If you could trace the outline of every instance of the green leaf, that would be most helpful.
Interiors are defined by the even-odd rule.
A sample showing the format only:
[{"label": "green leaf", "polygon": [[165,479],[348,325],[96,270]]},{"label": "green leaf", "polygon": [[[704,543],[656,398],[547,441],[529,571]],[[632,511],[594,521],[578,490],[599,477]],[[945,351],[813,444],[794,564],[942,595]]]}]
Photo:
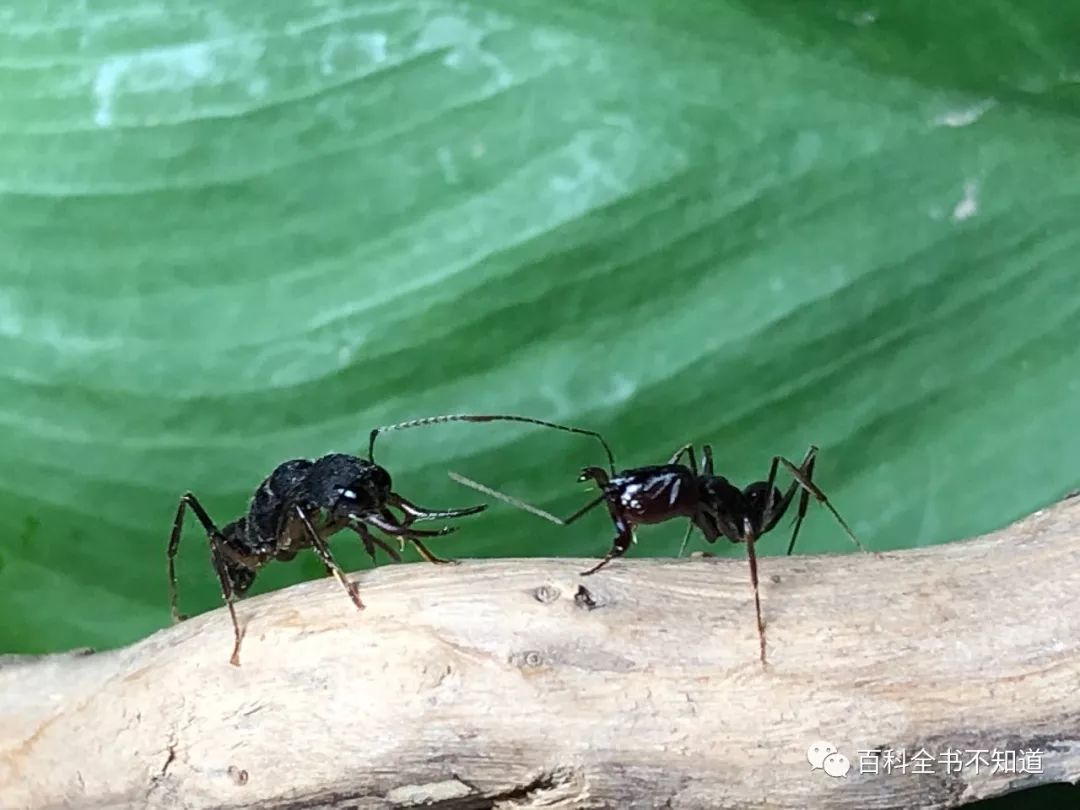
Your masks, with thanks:
[{"label": "green leaf", "polygon": [[[0,472],[0,649],[25,652],[124,644],[168,623],[165,546],[178,495],[191,488],[221,524],[239,515],[261,479],[283,459],[362,449],[375,425],[442,412],[513,412],[602,429],[625,467],[661,462],[687,441],[714,445],[719,470],[739,483],[764,476],[773,453],[798,458],[811,442],[822,447],[816,478],[871,549],[940,543],[995,528],[1056,499],[1080,481],[1077,250],[1080,12],[1049,4],[697,2],[468,3],[223,2],[181,7],[124,2],[50,5],[23,0],[0,11],[0,354],[0,436],[7,461]],[[400,492],[422,504],[449,508],[477,500],[445,477],[451,468],[565,515],[586,499],[576,471],[603,458],[588,439],[499,424],[442,426],[389,435],[379,451]],[[499,505],[432,546],[445,556],[602,555],[613,532],[602,509],[565,530]],[[202,532],[192,520],[180,551],[181,608],[198,613],[220,603]],[[803,551],[847,551],[847,539],[823,509],[811,509]],[[256,593],[323,573],[305,554],[261,572]],[[676,553],[684,525],[643,527],[631,555]],[[346,568],[367,564],[354,537],[333,543]],[[762,541],[762,553],[783,552],[787,529]]]}]

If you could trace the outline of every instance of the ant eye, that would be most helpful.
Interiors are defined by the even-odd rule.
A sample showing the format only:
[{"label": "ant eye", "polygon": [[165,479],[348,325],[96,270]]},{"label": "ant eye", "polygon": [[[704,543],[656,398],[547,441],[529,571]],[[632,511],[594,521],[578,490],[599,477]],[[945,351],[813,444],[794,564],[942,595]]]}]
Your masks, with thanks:
[{"label": "ant eye", "polygon": [[342,498],[346,500],[354,501],[358,498],[356,492],[350,489],[341,489],[339,491]]}]

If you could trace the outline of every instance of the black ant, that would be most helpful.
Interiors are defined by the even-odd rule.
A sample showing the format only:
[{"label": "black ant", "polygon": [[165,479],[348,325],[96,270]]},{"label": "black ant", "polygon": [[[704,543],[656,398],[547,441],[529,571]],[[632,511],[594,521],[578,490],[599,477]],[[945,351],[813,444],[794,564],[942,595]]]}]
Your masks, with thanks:
[{"label": "black ant", "polygon": [[[433,510],[415,504],[393,491],[391,475],[374,461],[375,438],[382,432],[446,422],[520,421],[583,433],[590,433],[524,417],[461,414],[429,417],[377,428],[370,433],[368,459],[337,453],[313,460],[295,459],[281,463],[256,489],[245,515],[219,529],[194,494],[188,491],[181,497],[173,523],[167,552],[171,611],[174,622],[184,619],[178,612],[175,561],[187,507],[191,507],[207,534],[211,557],[234,628],[234,647],[230,662],[238,666],[242,634],[233,603],[250,589],[260,568],[271,561],[291,561],[303,549],[313,547],[329,573],[341,583],[358,610],[365,608],[355,583],[349,581],[332,556],[326,539],[346,528],[358,534],[368,555],[375,561],[376,547],[381,548],[396,562],[402,561],[398,552],[371,532],[372,527],[399,540],[401,551],[409,540],[425,560],[434,563],[452,563],[433,554],[423,542],[424,538],[439,537],[456,531],[453,526],[434,531],[414,529],[413,522],[464,517],[486,510],[486,504],[459,509]],[[401,519],[390,511],[391,506],[403,513]]]},{"label": "black ant", "polygon": [[[605,501],[617,533],[610,551],[598,564],[581,574],[591,575],[625,553],[635,539],[634,529],[636,525],[661,523],[681,516],[691,520],[680,551],[680,557],[694,528],[698,527],[707,542],[714,543],[720,536],[746,544],[754,593],[761,662],[765,663],[765,634],[761,611],[755,543],[760,537],[773,529],[789,508],[797,491],[802,490],[787,554],[792,554],[811,494],[828,508],[857,547],[862,550],[861,544],[826,496],[811,480],[818,450],[812,445],[799,466],[781,456],[773,456],[766,480],[753,482],[741,490],[722,476],[715,475],[711,445],[703,445],[704,467],[699,473],[692,444],[685,445],[665,464],[616,471],[611,450],[604,441],[610,469],[592,466],[583,469],[577,481],[595,481],[601,491],[597,497],[564,519],[453,472],[449,476],[460,483],[561,525],[569,525]],[[774,484],[781,464],[795,477],[787,491],[782,493]],[[685,454],[689,464],[679,463]]]}]

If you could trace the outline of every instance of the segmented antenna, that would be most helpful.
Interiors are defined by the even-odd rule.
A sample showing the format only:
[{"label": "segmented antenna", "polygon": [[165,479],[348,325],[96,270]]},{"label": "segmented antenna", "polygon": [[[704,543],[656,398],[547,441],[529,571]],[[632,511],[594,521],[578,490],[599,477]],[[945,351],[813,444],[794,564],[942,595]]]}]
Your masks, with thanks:
[{"label": "segmented antenna", "polygon": [[597,432],[585,429],[563,425],[534,418],[512,415],[481,415],[451,414],[420,418],[377,428],[371,431],[369,439],[369,460],[374,462],[374,448],[377,436],[381,433],[398,430],[450,422],[487,422],[500,421],[517,422],[537,425],[572,433],[593,436],[601,443],[606,454],[612,476],[616,475],[613,453],[604,438]]},{"label": "segmented antenna", "polygon": [[566,525],[565,521],[553,514],[512,496],[489,487],[481,483],[452,471],[447,474],[453,481],[495,498],[508,504],[558,525]]},{"label": "segmented antenna", "polygon": [[537,516],[561,526],[568,526],[596,507],[606,499],[607,494],[603,491],[568,517],[564,519],[556,516],[531,504],[499,491],[452,471],[447,474],[452,480],[502,501]]}]

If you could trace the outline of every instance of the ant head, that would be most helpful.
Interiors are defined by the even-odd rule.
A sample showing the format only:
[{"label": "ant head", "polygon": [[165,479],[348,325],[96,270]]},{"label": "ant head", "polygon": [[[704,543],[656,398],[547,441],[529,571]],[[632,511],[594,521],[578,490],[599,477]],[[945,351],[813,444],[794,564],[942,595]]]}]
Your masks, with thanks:
[{"label": "ant head", "polygon": [[583,468],[578,478],[578,482],[595,481],[600,487],[604,487],[608,484],[609,480],[608,472],[603,468],[592,466]]},{"label": "ant head", "polygon": [[334,483],[333,490],[331,511],[337,517],[354,517],[361,513],[384,506],[392,488],[392,478],[386,469],[376,464],[365,463],[359,470],[353,470],[354,474],[344,479],[340,478]]}]

